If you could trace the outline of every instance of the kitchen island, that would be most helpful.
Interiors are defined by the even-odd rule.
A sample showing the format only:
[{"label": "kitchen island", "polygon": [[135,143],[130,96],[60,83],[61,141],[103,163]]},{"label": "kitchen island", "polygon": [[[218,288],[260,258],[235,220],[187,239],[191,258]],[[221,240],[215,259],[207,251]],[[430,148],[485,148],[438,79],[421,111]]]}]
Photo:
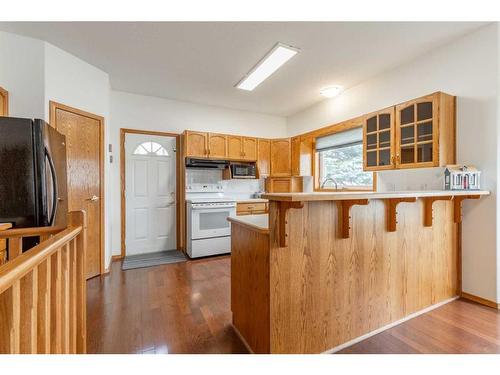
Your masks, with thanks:
[{"label": "kitchen island", "polygon": [[310,353],[333,352],[398,323],[450,301],[459,295],[461,288],[460,224],[462,219],[462,205],[465,199],[477,199],[490,193],[486,191],[407,191],[380,193],[369,192],[343,193],[287,193],[262,195],[270,202],[268,222],[267,215],[231,217],[231,299],[233,325],[252,352],[259,353]]}]

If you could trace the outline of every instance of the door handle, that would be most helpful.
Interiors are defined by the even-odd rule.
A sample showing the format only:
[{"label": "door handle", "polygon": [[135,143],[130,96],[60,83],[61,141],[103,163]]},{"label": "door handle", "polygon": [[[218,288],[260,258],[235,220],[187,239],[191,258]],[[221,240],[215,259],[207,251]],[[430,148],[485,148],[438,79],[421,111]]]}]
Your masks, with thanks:
[{"label": "door handle", "polygon": [[86,200],[94,202],[99,200],[99,197],[95,195],[94,194],[91,198],[87,198]]}]

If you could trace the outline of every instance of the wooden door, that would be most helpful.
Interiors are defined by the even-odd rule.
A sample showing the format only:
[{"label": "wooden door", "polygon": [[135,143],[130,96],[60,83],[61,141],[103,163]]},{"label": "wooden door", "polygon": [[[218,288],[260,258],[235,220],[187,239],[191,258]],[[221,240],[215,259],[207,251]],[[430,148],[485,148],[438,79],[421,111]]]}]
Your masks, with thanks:
[{"label": "wooden door", "polygon": [[207,157],[208,152],[207,147],[207,133],[203,132],[187,131],[185,133],[185,142],[186,156],[191,157],[196,157],[203,158]]},{"label": "wooden door", "polygon": [[396,106],[396,168],[433,167],[439,165],[438,142],[438,118],[439,94],[435,94],[423,97]]},{"label": "wooden door", "polygon": [[211,158],[221,158],[223,159],[227,157],[227,136],[223,134],[209,133],[208,136],[208,156]]},{"label": "wooden door", "polygon": [[228,158],[231,159],[235,159],[239,160],[243,159],[243,153],[242,138],[243,137],[239,136],[228,135],[227,138],[228,154]]},{"label": "wooden door", "polygon": [[271,176],[291,176],[291,151],[290,138],[284,139],[275,139],[271,140]]},{"label": "wooden door", "polygon": [[291,172],[292,176],[300,176],[300,153],[301,141],[300,136],[296,137],[291,138]]},{"label": "wooden door", "polygon": [[0,116],[8,116],[8,92],[4,89],[1,86],[0,88]]},{"label": "wooden door", "polygon": [[258,139],[258,155],[257,164],[259,177],[266,177],[270,175],[270,160],[271,156],[270,147],[270,139]]},{"label": "wooden door", "polygon": [[365,118],[363,128],[363,169],[366,171],[371,171],[391,169],[395,168],[394,145],[395,140],[394,135],[394,106],[386,109],[369,114]]},{"label": "wooden door", "polygon": [[104,189],[103,182],[103,150],[104,118],[59,104],[51,102],[50,124],[66,137],[67,159],[68,197],[68,207],[69,211],[85,210],[87,214],[87,240],[86,273],[87,279],[100,274],[104,272],[103,256],[104,248],[104,208],[103,195]]},{"label": "wooden door", "polygon": [[243,137],[242,146],[243,144],[243,157],[245,160],[252,161],[256,161],[257,159],[257,138]]}]

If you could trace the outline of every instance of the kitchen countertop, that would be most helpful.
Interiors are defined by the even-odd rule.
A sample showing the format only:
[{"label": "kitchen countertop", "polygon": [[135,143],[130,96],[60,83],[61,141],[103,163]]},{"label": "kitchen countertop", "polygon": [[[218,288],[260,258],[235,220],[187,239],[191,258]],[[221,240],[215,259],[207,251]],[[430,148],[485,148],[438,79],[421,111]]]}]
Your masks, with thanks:
[{"label": "kitchen countertop", "polygon": [[490,191],[480,190],[468,190],[464,191],[460,190],[428,190],[426,191],[404,191],[382,192],[325,192],[303,193],[267,193],[262,195],[262,198],[274,201],[317,201],[340,200],[367,199],[379,199],[402,198],[416,197],[417,198],[447,196],[482,195],[485,196],[490,194]]},{"label": "kitchen countertop", "polygon": [[227,220],[232,223],[242,225],[250,229],[255,230],[261,233],[268,234],[269,232],[269,214],[259,214],[257,215],[230,216]]},{"label": "kitchen countertop", "polygon": [[236,202],[239,203],[268,203],[268,199],[258,198],[247,198],[245,199],[236,199]]}]

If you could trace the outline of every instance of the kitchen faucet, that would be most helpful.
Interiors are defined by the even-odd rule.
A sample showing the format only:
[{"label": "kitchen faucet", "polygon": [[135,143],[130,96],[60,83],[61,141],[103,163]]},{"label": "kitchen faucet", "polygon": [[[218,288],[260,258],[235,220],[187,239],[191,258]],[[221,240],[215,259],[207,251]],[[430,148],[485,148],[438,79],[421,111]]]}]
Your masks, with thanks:
[{"label": "kitchen faucet", "polygon": [[337,182],[331,177],[329,176],[328,175],[322,183],[320,187],[322,190],[328,181],[332,182],[335,186],[335,190],[338,190],[338,186]]}]

